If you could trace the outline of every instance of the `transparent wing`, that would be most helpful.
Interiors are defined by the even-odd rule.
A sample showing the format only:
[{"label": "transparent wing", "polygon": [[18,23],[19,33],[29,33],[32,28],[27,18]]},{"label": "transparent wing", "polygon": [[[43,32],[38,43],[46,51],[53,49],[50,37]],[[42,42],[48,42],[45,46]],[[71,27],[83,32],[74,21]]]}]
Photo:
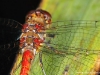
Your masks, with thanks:
[{"label": "transparent wing", "polygon": [[18,22],[11,19],[0,18],[0,36],[1,34],[0,39],[0,45],[12,42],[17,40],[17,39],[20,35],[21,33],[22,25]]},{"label": "transparent wing", "polygon": [[[86,75],[97,74],[99,71],[99,67],[97,67],[98,62],[100,58],[99,56],[100,50],[99,43],[100,45],[100,25],[100,21],[66,21],[64,22],[56,22],[51,25],[51,28],[46,30],[47,35],[46,40],[44,44],[45,45],[42,45],[40,49],[42,50],[42,57],[44,69],[46,73],[46,75],[63,75],[63,73],[65,69],[66,65],[68,67],[67,72],[68,70],[68,75]],[[34,62],[33,62],[31,70],[31,74],[29,75],[43,75],[43,73],[40,67],[39,66],[39,62],[38,55],[37,55]],[[89,60],[92,59],[94,60]],[[84,66],[85,65],[87,66]]]},{"label": "transparent wing", "polygon": [[[59,50],[63,52],[66,52],[68,54],[72,54],[77,52],[82,53],[94,53],[92,54],[100,52],[98,51],[100,50],[96,47],[99,47],[99,39],[100,35],[99,37],[100,32],[99,34],[100,30],[100,21],[67,21],[65,22],[56,22],[52,24],[50,29],[46,30],[47,31],[46,34],[47,32],[47,37],[44,48],[48,48],[53,50],[55,49],[59,51]],[[93,48],[90,47],[94,46],[93,47]],[[98,45],[97,43],[98,41]]]},{"label": "transparent wing", "polygon": [[18,54],[19,48],[19,44],[18,37],[20,36],[21,32],[22,25],[16,21],[9,19],[0,18],[0,68],[1,66],[0,70],[0,74],[3,75],[8,75],[12,66],[13,63],[15,59],[17,52]]},{"label": "transparent wing", "polygon": [[[97,61],[99,60],[99,49],[100,39],[99,41],[100,33],[100,24],[99,26],[100,21],[64,21],[60,22],[55,22],[50,25],[50,28],[46,29],[46,31],[45,31],[47,36],[45,41],[44,42],[42,46],[41,44],[40,51],[42,51],[42,58],[43,66],[46,73],[46,75],[63,75],[67,65],[68,68],[67,69],[69,75],[82,75],[84,71],[84,75],[90,75],[94,73],[99,72],[98,70],[95,71],[97,65]],[[40,66],[39,54],[38,53],[35,57],[35,59],[32,63],[30,73],[29,71],[29,75],[44,75],[42,70]],[[22,55],[18,54],[17,59],[16,57],[17,62],[14,66],[16,67],[12,70],[14,70],[12,75],[19,75],[21,66],[20,63],[22,59]],[[89,59],[90,59],[93,58],[90,63],[89,64]],[[86,67],[82,67],[85,65],[86,65]]]}]

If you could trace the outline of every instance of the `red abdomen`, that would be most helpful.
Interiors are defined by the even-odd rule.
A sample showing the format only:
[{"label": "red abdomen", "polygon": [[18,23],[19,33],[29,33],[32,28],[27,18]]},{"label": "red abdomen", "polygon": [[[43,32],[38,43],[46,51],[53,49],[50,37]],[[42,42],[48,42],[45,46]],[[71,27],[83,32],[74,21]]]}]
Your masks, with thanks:
[{"label": "red abdomen", "polygon": [[34,54],[31,52],[33,51],[27,50],[23,53],[22,61],[22,65],[20,75],[28,75],[30,68],[31,62],[34,58]]}]

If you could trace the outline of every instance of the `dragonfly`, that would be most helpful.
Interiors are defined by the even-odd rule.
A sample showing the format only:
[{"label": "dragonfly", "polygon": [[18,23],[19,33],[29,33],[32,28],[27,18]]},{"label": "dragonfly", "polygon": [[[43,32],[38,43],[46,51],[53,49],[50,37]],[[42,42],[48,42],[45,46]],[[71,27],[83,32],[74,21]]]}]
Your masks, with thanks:
[{"label": "dragonfly", "polygon": [[[92,60],[87,66],[93,64],[92,67],[94,66],[94,68],[92,68],[92,70],[87,69],[86,71],[83,69],[80,70],[80,67],[87,64],[83,64],[83,63],[88,60],[82,60],[83,58],[86,59],[85,58],[89,59],[89,58],[93,57],[97,57],[98,54],[99,56],[100,50],[99,46],[100,40],[99,41],[100,33],[100,24],[99,26],[100,21],[84,20],[71,20],[63,21],[51,22],[51,17],[50,13],[46,11],[41,9],[36,9],[38,10],[34,10],[30,11],[26,17],[26,19],[25,24],[22,24],[14,20],[10,19],[5,19],[1,18],[0,20],[1,28],[2,33],[1,31],[2,38],[6,37],[6,36],[13,35],[13,37],[7,39],[7,42],[5,39],[0,45],[0,50],[4,50],[6,51],[8,49],[17,48],[17,51],[13,50],[18,54],[16,54],[16,58],[12,68],[10,72],[10,75],[81,75],[85,73],[85,75],[91,75],[91,73],[95,75],[95,74],[99,73],[99,68],[97,68],[95,67],[97,62],[94,63],[94,61],[96,60]],[[79,64],[81,65],[79,68]],[[5,31],[5,35],[3,33],[4,33]],[[76,64],[75,66],[73,65]],[[71,72],[74,71],[76,72]],[[67,68],[66,66],[67,64]]]}]

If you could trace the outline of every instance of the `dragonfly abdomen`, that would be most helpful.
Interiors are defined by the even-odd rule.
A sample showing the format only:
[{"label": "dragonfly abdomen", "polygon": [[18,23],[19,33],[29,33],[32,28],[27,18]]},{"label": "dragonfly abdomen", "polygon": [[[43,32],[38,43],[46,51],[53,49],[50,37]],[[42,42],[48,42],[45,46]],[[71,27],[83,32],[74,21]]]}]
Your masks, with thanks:
[{"label": "dragonfly abdomen", "polygon": [[34,54],[29,50],[26,50],[23,54],[23,55],[22,59],[23,57],[22,62],[22,66],[21,70],[20,75],[28,75],[30,69],[31,63],[31,62],[34,58]]}]

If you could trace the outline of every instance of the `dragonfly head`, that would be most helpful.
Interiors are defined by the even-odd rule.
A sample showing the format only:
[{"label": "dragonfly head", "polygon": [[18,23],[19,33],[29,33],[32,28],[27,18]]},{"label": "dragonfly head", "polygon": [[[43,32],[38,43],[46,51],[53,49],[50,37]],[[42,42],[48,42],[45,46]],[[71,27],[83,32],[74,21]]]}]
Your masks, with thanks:
[{"label": "dragonfly head", "polygon": [[46,11],[41,9],[36,9],[38,10],[34,10],[30,11],[26,17],[26,22],[31,23],[38,23],[44,26],[46,24],[51,24],[51,17],[50,13]]},{"label": "dragonfly head", "polygon": [[40,9],[36,10],[39,11],[44,15],[44,17],[45,23],[50,24],[51,24],[51,18],[52,18],[50,13],[44,10]]}]

